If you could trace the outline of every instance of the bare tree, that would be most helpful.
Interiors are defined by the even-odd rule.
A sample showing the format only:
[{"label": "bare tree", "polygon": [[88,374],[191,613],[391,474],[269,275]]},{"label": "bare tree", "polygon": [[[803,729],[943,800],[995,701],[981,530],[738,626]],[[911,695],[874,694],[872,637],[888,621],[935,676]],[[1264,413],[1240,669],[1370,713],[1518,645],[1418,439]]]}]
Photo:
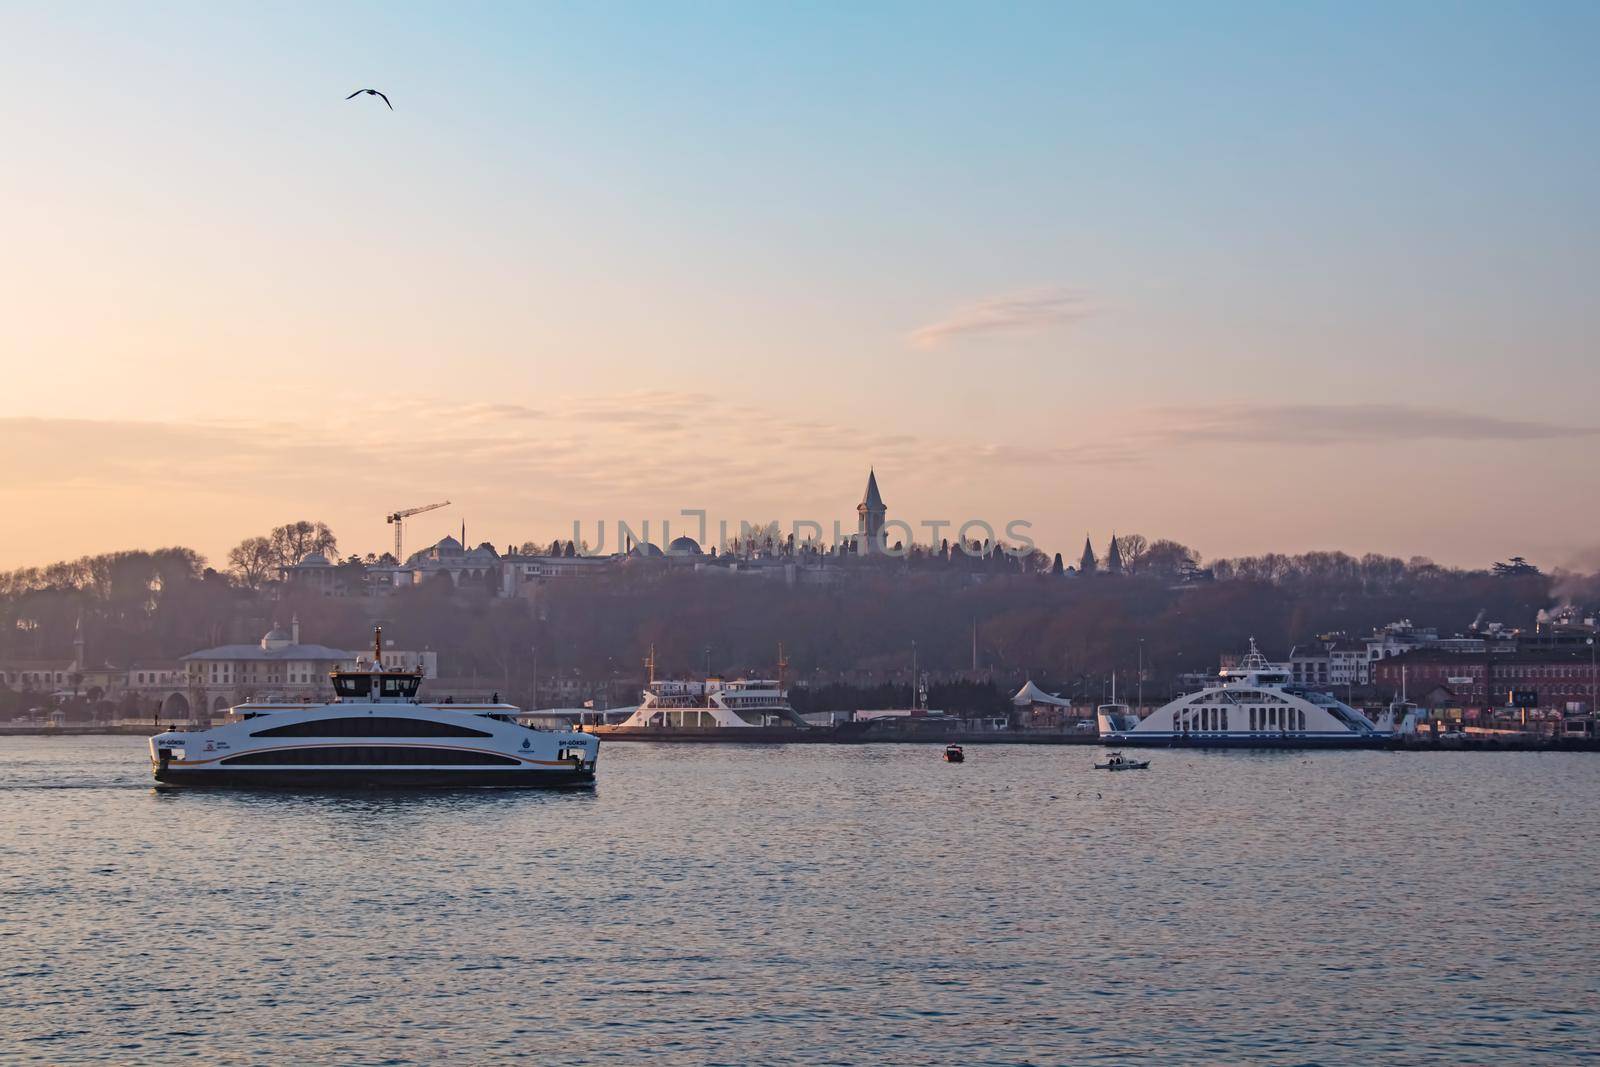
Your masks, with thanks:
[{"label": "bare tree", "polygon": [[229,571],[240,584],[252,589],[258,588],[269,575],[276,562],[277,558],[271,543],[266,537],[249,537],[229,552],[228,559]]},{"label": "bare tree", "polygon": [[1138,573],[1141,561],[1149,546],[1147,539],[1141,534],[1131,533],[1118,536],[1116,542],[1119,552],[1123,569],[1126,573],[1133,574]]},{"label": "bare tree", "polygon": [[277,566],[288,567],[298,563],[307,553],[318,552],[331,557],[337,553],[337,538],[325,523],[300,520],[273,529],[268,536]]}]

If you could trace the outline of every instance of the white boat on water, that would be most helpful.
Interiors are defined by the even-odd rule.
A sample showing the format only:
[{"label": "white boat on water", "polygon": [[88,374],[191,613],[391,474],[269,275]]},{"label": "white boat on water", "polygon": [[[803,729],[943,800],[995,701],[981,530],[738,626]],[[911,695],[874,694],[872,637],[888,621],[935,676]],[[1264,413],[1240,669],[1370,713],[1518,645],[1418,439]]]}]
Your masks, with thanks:
[{"label": "white boat on water", "polygon": [[1250,650],[1238,666],[1221,669],[1217,685],[1176,698],[1141,720],[1119,705],[1103,705],[1097,720],[1102,743],[1119,747],[1143,745],[1178,745],[1208,747],[1380,747],[1416,730],[1416,707],[1399,703],[1374,722],[1361,711],[1328,694],[1294,683],[1288,667],[1269,662],[1251,639]]},{"label": "white boat on water", "polygon": [[1150,765],[1150,760],[1141,761],[1129,758],[1118,752],[1112,752],[1105,763],[1096,763],[1094,768],[1110,771],[1139,770],[1147,769]]},{"label": "white boat on water", "polygon": [[735,730],[780,728],[806,730],[811,726],[798,716],[789,704],[786,691],[779,681],[771,679],[711,679],[703,681],[691,680],[655,681],[643,690],[641,703],[631,716],[615,727],[599,727],[600,734],[618,730],[676,729]]},{"label": "white boat on water", "polygon": [[330,674],[335,698],[327,703],[247,703],[231,709],[227,724],[200,731],[168,730],[149,739],[153,777],[162,784],[187,786],[534,787],[585,785],[594,781],[599,738],[582,732],[533,730],[516,722],[519,709],[509,704],[422,703],[417,698],[422,672],[385,669],[381,661],[381,627],[376,633],[373,659]]},{"label": "white boat on water", "polygon": [[649,678],[638,707],[620,724],[592,728],[601,736],[635,739],[670,732],[677,734],[727,731],[738,734],[784,736],[815,731],[791,706],[781,673],[788,664],[779,648],[779,679],[755,678],[724,679],[712,676],[702,680],[657,680],[654,647],[645,662]]}]

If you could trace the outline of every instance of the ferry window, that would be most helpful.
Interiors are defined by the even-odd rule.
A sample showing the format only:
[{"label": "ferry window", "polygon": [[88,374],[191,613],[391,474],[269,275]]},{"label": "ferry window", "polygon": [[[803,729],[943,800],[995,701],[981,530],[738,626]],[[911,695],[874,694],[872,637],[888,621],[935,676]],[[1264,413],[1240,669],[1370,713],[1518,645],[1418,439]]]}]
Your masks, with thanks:
[{"label": "ferry window", "polygon": [[1226,708],[1221,711],[1221,718],[1220,729],[1223,731],[1228,731],[1229,727],[1228,720],[1228,712]]},{"label": "ferry window", "polygon": [[410,697],[414,695],[418,686],[418,679],[407,676],[399,676],[391,677],[387,676],[382,679],[381,693],[386,697]]},{"label": "ferry window", "polygon": [[1251,732],[1258,729],[1258,716],[1256,707],[1249,708],[1249,719]]},{"label": "ferry window", "polygon": [[330,766],[409,765],[515,765],[521,762],[515,758],[492,753],[458,749],[393,746],[328,746],[303,748],[284,748],[240,754],[223,759],[223,763],[229,765]]},{"label": "ferry window", "polygon": [[336,694],[341,697],[358,697],[370,695],[370,675],[342,675],[334,678],[333,683]]},{"label": "ferry window", "polygon": [[255,732],[252,737],[468,737],[487,738],[493,734],[452,723],[392,716],[361,716],[302,721]]}]

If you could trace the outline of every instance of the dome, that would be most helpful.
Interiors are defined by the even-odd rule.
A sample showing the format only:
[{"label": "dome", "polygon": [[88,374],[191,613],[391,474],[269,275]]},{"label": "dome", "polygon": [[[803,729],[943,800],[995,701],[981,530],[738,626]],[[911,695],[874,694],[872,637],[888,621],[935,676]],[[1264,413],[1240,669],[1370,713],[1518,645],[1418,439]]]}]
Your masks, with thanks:
[{"label": "dome", "polygon": [[304,567],[314,567],[331,566],[330,562],[324,554],[318,551],[313,551],[308,553],[300,560],[298,565]]},{"label": "dome", "polygon": [[701,545],[694,539],[686,535],[673,539],[668,546],[668,554],[675,555],[702,555]]},{"label": "dome", "polygon": [[272,650],[288,646],[291,642],[291,635],[275,625],[261,638],[260,645],[263,650]]},{"label": "dome", "polygon": [[628,554],[633,557],[640,558],[656,558],[664,555],[661,549],[652,543],[646,542],[636,545]]}]

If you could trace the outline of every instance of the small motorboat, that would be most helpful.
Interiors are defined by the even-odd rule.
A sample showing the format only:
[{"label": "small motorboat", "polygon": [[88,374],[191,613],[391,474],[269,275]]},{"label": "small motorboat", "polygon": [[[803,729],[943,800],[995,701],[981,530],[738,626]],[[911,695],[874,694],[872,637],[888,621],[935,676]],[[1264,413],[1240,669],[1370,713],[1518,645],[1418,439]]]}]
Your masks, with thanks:
[{"label": "small motorboat", "polygon": [[952,763],[960,763],[964,762],[964,751],[960,745],[950,744],[944,749],[943,756],[944,761]]},{"label": "small motorboat", "polygon": [[1121,752],[1114,752],[1109,755],[1107,762],[1094,764],[1095,769],[1102,769],[1110,771],[1135,770],[1148,769],[1151,760],[1140,761],[1127,758]]}]

